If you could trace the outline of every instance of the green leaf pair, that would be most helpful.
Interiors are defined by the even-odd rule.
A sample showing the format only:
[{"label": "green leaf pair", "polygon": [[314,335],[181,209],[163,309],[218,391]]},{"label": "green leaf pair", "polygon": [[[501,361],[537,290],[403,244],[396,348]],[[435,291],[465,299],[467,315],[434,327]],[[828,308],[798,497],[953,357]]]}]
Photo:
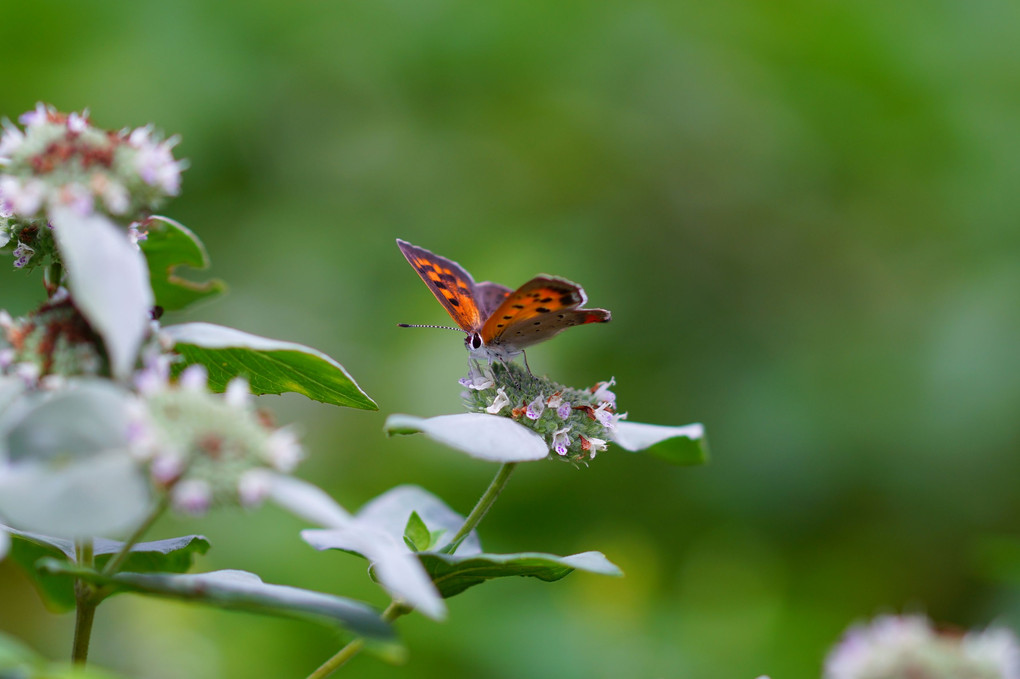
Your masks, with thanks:
[{"label": "green leaf pair", "polygon": [[[43,559],[59,562],[73,562],[75,558],[75,546],[72,540],[5,528],[12,536],[11,556],[31,577],[48,607],[58,613],[75,609],[73,582],[67,578],[36,569],[36,564]],[[191,567],[195,556],[206,553],[210,545],[205,536],[191,535],[171,539],[138,543],[132,547],[128,556],[122,565],[122,570],[140,573],[156,572],[173,573],[184,573]],[[113,556],[122,550],[124,543],[105,539],[95,539],[93,549],[96,569],[101,570]]]},{"label": "green leaf pair", "polygon": [[264,583],[257,575],[245,571],[229,570],[192,574],[186,574],[196,556],[209,550],[209,542],[202,536],[194,535],[137,544],[132,547],[119,572],[112,575],[103,574],[102,570],[112,557],[123,549],[124,543],[102,539],[95,540],[93,546],[95,568],[90,568],[74,564],[75,547],[72,541],[7,528],[13,539],[11,556],[28,572],[49,607],[57,611],[66,611],[75,608],[74,581],[79,580],[95,586],[98,594],[104,598],[115,594],[129,592],[200,603],[217,608],[306,620],[340,628],[365,639],[369,649],[388,660],[399,661],[404,653],[392,629],[371,606],[349,599],[298,588]]},{"label": "green leaf pair", "polygon": [[[417,486],[405,485],[391,489],[368,503],[354,516],[357,523],[403,540],[419,560],[442,597],[448,598],[491,579],[514,576],[533,577],[549,582],[561,579],[576,569],[603,575],[621,576],[622,572],[600,552],[590,551],[563,557],[550,554],[530,552],[507,554],[484,553],[477,535],[473,532],[466,537],[454,555],[442,553],[465,520],[435,496]],[[319,550],[336,549],[366,556],[344,531],[306,530],[301,534],[308,543]]]}]

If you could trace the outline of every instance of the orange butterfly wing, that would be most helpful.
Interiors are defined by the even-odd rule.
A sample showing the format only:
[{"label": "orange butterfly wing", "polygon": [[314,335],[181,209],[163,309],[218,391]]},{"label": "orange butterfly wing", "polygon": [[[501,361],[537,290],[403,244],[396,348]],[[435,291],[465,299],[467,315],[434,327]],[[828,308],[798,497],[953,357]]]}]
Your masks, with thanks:
[{"label": "orange butterfly wing", "polygon": [[457,263],[397,238],[397,244],[405,257],[457,324],[467,332],[477,332],[482,325],[483,319],[476,298],[476,286],[470,274]]},{"label": "orange butterfly wing", "polygon": [[587,299],[581,286],[563,279],[546,276],[539,276],[529,281],[507,296],[485,321],[479,334],[486,345],[501,345],[516,349],[521,349],[548,339],[569,327],[596,322],[607,322],[612,319],[610,312],[603,309],[580,309]]}]

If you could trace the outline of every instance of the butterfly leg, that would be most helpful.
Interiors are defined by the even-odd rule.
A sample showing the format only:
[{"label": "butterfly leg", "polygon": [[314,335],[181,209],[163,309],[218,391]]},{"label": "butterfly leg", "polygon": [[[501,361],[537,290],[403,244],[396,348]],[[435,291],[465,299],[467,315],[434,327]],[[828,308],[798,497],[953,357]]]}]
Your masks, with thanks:
[{"label": "butterfly leg", "polygon": [[526,352],[522,350],[521,352],[525,366],[530,376],[534,377],[534,375],[530,368],[530,366],[528,363],[527,359]]}]

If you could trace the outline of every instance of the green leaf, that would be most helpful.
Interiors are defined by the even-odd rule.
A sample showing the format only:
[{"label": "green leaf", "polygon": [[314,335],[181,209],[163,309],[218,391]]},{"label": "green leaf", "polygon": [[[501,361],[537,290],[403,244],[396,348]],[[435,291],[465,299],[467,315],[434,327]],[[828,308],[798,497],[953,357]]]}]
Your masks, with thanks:
[{"label": "green leaf", "polygon": [[53,559],[44,559],[37,566],[41,570],[86,581],[112,593],[129,592],[198,603],[217,608],[305,620],[338,628],[365,639],[367,648],[390,660],[401,660],[402,650],[390,625],[370,606],[353,600],[310,590],[265,583],[254,573],[235,570],[226,570],[195,574],[153,574],[124,572],[111,576],[104,576],[93,570]]},{"label": "green leaf", "polygon": [[[66,611],[75,608],[73,585],[68,578],[47,573],[36,568],[36,564],[44,558],[66,561],[73,561],[75,557],[75,546],[71,540],[26,532],[7,528],[12,538],[12,558],[25,569],[37,587],[46,605],[53,611]],[[191,567],[196,554],[204,554],[210,545],[205,537],[196,534],[156,541],[139,543],[133,546],[122,568],[134,572],[160,572],[183,573]],[[105,539],[95,539],[94,544],[96,567],[100,569],[123,548],[124,543]]]},{"label": "green leaf", "polygon": [[61,550],[34,539],[28,539],[17,533],[11,531],[12,540],[10,558],[23,568],[36,587],[44,603],[49,610],[56,613],[69,611],[75,609],[75,598],[72,583],[65,578],[58,578],[36,570],[36,563],[45,558],[62,558],[64,555]]},{"label": "green leaf", "polygon": [[222,280],[215,279],[202,283],[193,282],[176,275],[177,268],[183,266],[199,269],[208,269],[209,260],[204,246],[195,234],[179,223],[166,217],[154,215],[147,220],[145,228],[149,236],[138,243],[148,263],[150,280],[156,304],[169,311],[182,309],[198,301],[218,295],[225,291],[226,287]]},{"label": "green leaf", "polygon": [[429,530],[417,512],[412,511],[404,530],[404,541],[412,551],[418,552],[426,550],[430,547],[431,541],[431,535]]},{"label": "green leaf", "polygon": [[709,456],[708,446],[703,427],[700,423],[678,427],[619,421],[616,426],[613,442],[627,450],[635,452],[639,451],[648,453],[676,465],[699,465],[707,463]]},{"label": "green leaf", "polygon": [[449,598],[487,580],[509,576],[532,577],[549,582],[559,580],[576,569],[604,575],[623,576],[622,571],[599,552],[590,551],[563,557],[540,553],[449,555],[435,552],[419,553],[418,557],[444,598]]},{"label": "green leaf", "polygon": [[376,404],[360,388],[342,365],[323,353],[300,344],[270,339],[222,326],[206,323],[189,323],[165,327],[163,331],[175,343],[174,350],[185,359],[174,367],[177,374],[188,365],[201,364],[208,369],[210,389],[221,392],[232,378],[242,376],[248,378],[253,394],[299,393],[319,402],[368,410],[377,410]]}]

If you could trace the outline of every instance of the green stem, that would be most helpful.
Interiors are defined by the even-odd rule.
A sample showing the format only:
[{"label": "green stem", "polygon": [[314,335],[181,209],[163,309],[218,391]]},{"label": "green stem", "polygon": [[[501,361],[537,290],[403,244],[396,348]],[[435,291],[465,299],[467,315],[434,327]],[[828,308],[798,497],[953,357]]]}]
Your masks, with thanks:
[{"label": "green stem", "polygon": [[61,284],[63,275],[62,265],[58,263],[51,263],[45,268],[43,282],[49,296],[54,294]]},{"label": "green stem", "polygon": [[117,572],[130,554],[131,550],[151,527],[168,506],[169,502],[169,494],[164,494],[148,517],[141,523],[127,540],[121,549],[103,568],[101,574],[105,576],[112,576]]},{"label": "green stem", "polygon": [[[72,653],[72,663],[84,665],[87,659],[92,628],[97,604],[93,600],[94,588],[89,584],[79,579],[75,579],[74,589],[76,601],[76,617]],[[92,540],[88,539],[78,543],[76,550],[77,564],[91,568],[94,564],[94,556]]]},{"label": "green stem", "polygon": [[[307,679],[324,679],[359,653],[365,645],[364,638],[356,638],[347,644],[334,655],[309,675]],[[400,616],[413,610],[395,601],[382,612],[381,618],[387,622],[391,622]]]},{"label": "green stem", "polygon": [[487,513],[506,485],[511,474],[516,467],[518,463],[505,463],[500,468],[487,489],[471,512],[458,532],[451,541],[442,551],[448,554],[453,554],[463,541],[477,526]]},{"label": "green stem", "polygon": [[[442,551],[449,554],[454,553],[461,543],[477,526],[487,513],[506,485],[517,463],[506,463],[501,466],[496,475],[453,539]],[[323,679],[342,666],[361,651],[365,644],[364,638],[357,638],[348,643],[310,675],[306,679]],[[393,600],[381,616],[384,621],[391,622],[402,615],[410,613],[413,609],[405,604]]]}]

